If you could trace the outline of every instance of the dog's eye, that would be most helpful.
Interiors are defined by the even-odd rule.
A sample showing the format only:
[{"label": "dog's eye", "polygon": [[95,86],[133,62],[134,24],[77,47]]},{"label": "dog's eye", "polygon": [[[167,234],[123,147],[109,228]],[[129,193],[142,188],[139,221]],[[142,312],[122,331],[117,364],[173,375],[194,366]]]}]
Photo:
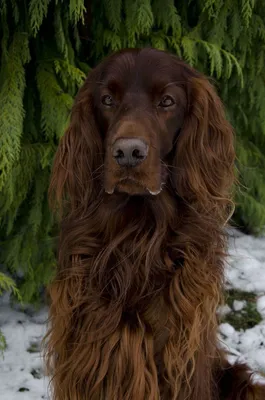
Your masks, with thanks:
[{"label": "dog's eye", "polygon": [[174,99],[170,96],[168,95],[166,95],[160,100],[159,105],[161,107],[166,107],[164,108],[171,106],[176,103],[175,102]]},{"label": "dog's eye", "polygon": [[106,105],[107,106],[112,106],[114,103],[112,96],[108,95],[103,95],[105,96],[102,96],[101,100],[102,104]]}]

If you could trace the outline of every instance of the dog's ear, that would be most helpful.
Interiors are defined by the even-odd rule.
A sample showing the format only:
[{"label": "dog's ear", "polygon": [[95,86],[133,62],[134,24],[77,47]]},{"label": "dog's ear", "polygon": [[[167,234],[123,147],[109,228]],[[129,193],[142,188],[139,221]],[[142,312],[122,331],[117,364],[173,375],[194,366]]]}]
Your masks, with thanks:
[{"label": "dog's ear", "polygon": [[69,126],[60,142],[55,156],[50,185],[49,193],[52,203],[61,206],[67,204],[67,212],[72,211],[86,203],[88,204],[92,196],[97,195],[96,180],[93,171],[97,170],[103,165],[102,154],[102,141],[95,117],[94,100],[94,88],[98,73],[97,68],[90,73],[77,95],[71,113]]},{"label": "dog's ear", "polygon": [[175,173],[173,170],[173,184],[179,196],[191,203],[200,203],[203,208],[210,210],[210,208],[221,206],[220,215],[224,215],[221,209],[226,208],[229,201],[230,196],[229,192],[234,178],[234,137],[232,128],[226,118],[222,103],[214,88],[206,78],[202,77],[192,77],[188,83],[188,88],[187,92],[188,100],[188,108],[182,129],[178,138],[174,163],[175,167]]}]

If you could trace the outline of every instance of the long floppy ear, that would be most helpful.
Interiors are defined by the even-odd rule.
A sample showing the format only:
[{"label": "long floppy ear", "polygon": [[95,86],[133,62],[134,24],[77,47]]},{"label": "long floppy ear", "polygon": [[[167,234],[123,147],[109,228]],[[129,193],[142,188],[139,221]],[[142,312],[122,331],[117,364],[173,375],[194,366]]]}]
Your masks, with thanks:
[{"label": "long floppy ear", "polygon": [[89,75],[84,84],[79,91],[77,95],[71,112],[70,123],[68,128],[61,140],[55,156],[50,185],[49,193],[52,204],[54,202],[61,207],[66,199],[67,203],[67,211],[69,212],[81,207],[84,203],[88,204],[92,197],[96,195],[99,189],[95,189],[96,181],[92,171],[98,170],[103,165],[102,156],[102,143],[99,130],[96,124],[93,95],[93,87],[95,83],[96,74],[94,69]]},{"label": "long floppy ear", "polygon": [[189,83],[188,94],[188,107],[186,116],[177,143],[174,164],[176,168],[173,177],[173,182],[178,195],[190,203],[195,203],[200,204],[202,208],[207,209],[220,207],[218,215],[222,215],[225,219],[224,212],[230,202],[230,191],[234,176],[234,137],[232,128],[226,119],[224,109],[221,101],[213,87],[205,77],[192,77]]}]

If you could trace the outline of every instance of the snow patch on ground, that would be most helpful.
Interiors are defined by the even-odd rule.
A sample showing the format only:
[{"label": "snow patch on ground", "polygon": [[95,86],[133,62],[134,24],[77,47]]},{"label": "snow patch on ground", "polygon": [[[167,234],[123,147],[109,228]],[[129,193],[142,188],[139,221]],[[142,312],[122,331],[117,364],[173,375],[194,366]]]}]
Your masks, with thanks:
[{"label": "snow patch on ground", "polygon": [[40,351],[40,344],[46,330],[46,326],[43,317],[47,318],[47,310],[43,309],[40,313],[31,317],[22,312],[17,311],[4,304],[0,308],[0,328],[6,339],[7,346],[2,358],[0,354],[0,399],[7,400],[33,400],[48,399],[47,393],[48,381],[44,376],[43,363]]},{"label": "snow patch on ground", "polygon": [[[49,399],[48,390],[48,380],[44,375],[43,363],[40,351],[40,344],[46,330],[47,309],[45,307],[36,314],[29,309],[27,313],[21,312],[18,307],[11,309],[6,295],[1,301],[0,308],[0,328],[6,338],[7,348],[4,354],[4,358],[0,357],[0,398],[4,400],[34,400]],[[230,241],[229,254],[226,271],[227,287],[250,292],[255,292],[257,296],[257,309],[264,320],[250,329],[237,331],[229,323],[221,323],[219,331],[221,346],[225,347],[228,353],[228,357],[231,362],[240,361],[246,362],[256,371],[265,372],[265,238],[256,238],[244,235],[236,231],[231,231],[232,235]],[[233,311],[239,311],[244,309],[247,302],[243,299],[233,301],[233,310],[227,305],[220,307],[219,313],[226,315]],[[261,379],[258,375],[256,379]]]}]

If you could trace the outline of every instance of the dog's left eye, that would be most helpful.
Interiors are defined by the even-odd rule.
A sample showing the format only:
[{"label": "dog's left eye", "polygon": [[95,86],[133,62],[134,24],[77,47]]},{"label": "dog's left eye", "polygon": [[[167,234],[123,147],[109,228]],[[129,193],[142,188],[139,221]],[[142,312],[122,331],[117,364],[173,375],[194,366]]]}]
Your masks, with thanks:
[{"label": "dog's left eye", "polygon": [[164,108],[171,106],[176,103],[175,102],[174,99],[170,96],[169,95],[165,95],[160,101],[158,105],[161,107],[166,107]]},{"label": "dog's left eye", "polygon": [[114,103],[112,96],[108,95],[103,95],[105,96],[102,96],[101,100],[102,104],[106,105],[107,106],[112,106]]}]

